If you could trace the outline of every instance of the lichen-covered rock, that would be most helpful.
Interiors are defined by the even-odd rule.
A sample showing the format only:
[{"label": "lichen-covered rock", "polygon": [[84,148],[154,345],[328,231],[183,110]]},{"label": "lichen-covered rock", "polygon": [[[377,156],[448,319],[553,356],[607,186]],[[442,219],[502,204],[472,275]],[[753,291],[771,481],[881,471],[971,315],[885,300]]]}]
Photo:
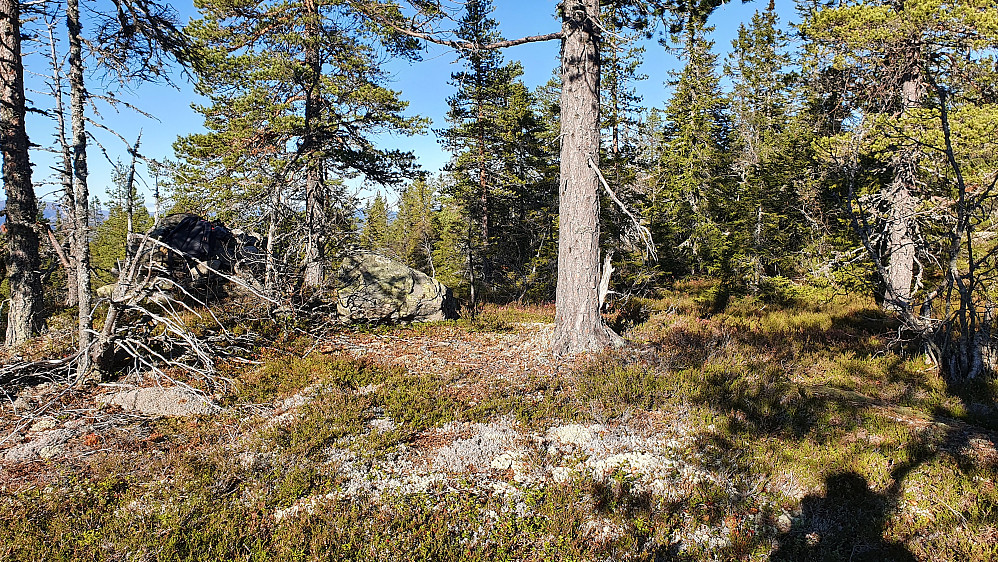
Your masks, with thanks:
[{"label": "lichen-covered rock", "polygon": [[144,414],[177,417],[217,414],[221,409],[194,392],[180,388],[174,387],[161,388],[157,387],[139,388],[112,394],[97,397],[98,406],[113,405],[119,406],[128,411],[136,411]]},{"label": "lichen-covered rock", "polygon": [[65,443],[79,433],[77,429],[65,428],[67,429],[53,429],[36,432],[28,442],[17,445],[6,450],[3,454],[3,460],[11,462],[25,462],[35,460],[39,458],[48,459],[61,454]]},{"label": "lichen-covered rock", "polygon": [[337,311],[342,320],[349,322],[428,322],[455,318],[457,314],[457,305],[450,289],[438,281],[423,273],[381,255],[368,252],[350,253],[345,257],[337,274]]}]

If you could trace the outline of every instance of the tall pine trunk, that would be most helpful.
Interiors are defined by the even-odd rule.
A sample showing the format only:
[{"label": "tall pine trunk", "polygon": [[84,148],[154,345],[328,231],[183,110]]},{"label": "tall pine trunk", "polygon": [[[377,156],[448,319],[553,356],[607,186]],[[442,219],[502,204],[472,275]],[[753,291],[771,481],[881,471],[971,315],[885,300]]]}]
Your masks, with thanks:
[{"label": "tall pine trunk", "polygon": [[78,376],[86,376],[90,369],[91,319],[92,294],[91,290],[89,234],[90,230],[89,196],[87,180],[88,173],[86,147],[87,143],[84,112],[86,96],[82,55],[82,45],[79,0],[67,0],[67,27],[69,39],[69,59],[70,99],[73,169],[73,196],[74,210],[73,215],[75,243],[72,249],[75,254],[78,313],[78,331],[80,355],[78,367]]},{"label": "tall pine trunk", "polygon": [[554,352],[566,354],[600,350],[617,338],[604,323],[600,314],[598,288],[601,280],[599,206],[599,187],[597,174],[589,165],[590,160],[596,165],[599,160],[599,131],[600,75],[599,38],[593,23],[599,15],[599,0],[581,0],[570,8],[566,3],[563,18],[561,117],[561,171],[559,195],[559,245]]},{"label": "tall pine trunk", "polygon": [[21,344],[38,331],[41,317],[42,293],[39,272],[39,241],[34,225],[37,220],[37,206],[32,184],[29,156],[29,143],[25,127],[26,111],[20,41],[20,5],[18,0],[0,0],[0,103],[0,148],[3,158],[3,178],[6,195],[6,225],[8,243],[7,274],[10,285],[10,302],[7,317],[6,345],[11,346]]}]

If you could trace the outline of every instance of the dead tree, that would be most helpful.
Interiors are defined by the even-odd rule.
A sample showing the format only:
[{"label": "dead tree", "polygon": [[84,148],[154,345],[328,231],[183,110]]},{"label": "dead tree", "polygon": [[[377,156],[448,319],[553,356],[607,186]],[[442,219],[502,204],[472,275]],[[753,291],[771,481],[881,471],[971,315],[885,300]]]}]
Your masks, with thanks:
[{"label": "dead tree", "polygon": [[[174,249],[148,235],[133,234],[128,242],[134,249],[120,269],[119,278],[109,293],[104,295],[108,308],[101,331],[94,333],[94,345],[89,352],[91,360],[103,378],[119,370],[123,358],[161,375],[167,366],[179,368],[214,385],[232,382],[218,375],[215,359],[231,355],[241,342],[248,348],[253,344],[252,338],[237,338],[231,334],[206,300],[195,293],[188,284],[179,282],[156,256],[157,252],[173,254],[179,264],[186,264],[186,258]],[[259,283],[214,269],[201,262],[195,269],[241,287],[243,292],[271,305],[277,302],[263,295]],[[191,317],[208,320],[214,327],[215,336],[207,337],[187,328]],[[217,348],[212,338],[225,343],[227,352]]]}]

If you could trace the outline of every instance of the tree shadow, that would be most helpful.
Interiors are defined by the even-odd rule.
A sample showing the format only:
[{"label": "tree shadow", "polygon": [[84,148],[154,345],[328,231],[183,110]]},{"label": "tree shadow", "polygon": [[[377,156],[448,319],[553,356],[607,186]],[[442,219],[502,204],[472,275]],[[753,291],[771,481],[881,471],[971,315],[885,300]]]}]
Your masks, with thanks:
[{"label": "tree shadow", "polygon": [[770,557],[770,562],[823,561],[841,561],[914,562],[917,558],[902,545],[885,540],[883,536],[885,525],[895,504],[901,475],[896,475],[895,485],[883,493],[872,492],[863,476],[854,472],[830,474],[825,481],[825,493],[806,496],[801,502],[801,512],[788,531],[778,538],[779,547]]}]

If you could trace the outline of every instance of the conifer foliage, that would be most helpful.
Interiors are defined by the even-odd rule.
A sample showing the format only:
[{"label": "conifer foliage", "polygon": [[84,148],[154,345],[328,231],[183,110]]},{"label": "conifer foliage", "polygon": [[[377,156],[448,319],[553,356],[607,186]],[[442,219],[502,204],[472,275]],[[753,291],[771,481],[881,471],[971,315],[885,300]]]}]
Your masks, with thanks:
[{"label": "conifer foliage", "polygon": [[[454,155],[448,167],[452,180],[445,192],[460,205],[470,224],[463,245],[466,255],[465,271],[471,296],[508,300],[522,287],[526,259],[536,251],[537,239],[531,231],[532,222],[548,220],[553,197],[546,159],[551,152],[541,144],[539,136],[545,127],[535,112],[533,95],[518,78],[524,73],[519,62],[504,62],[501,51],[480,50],[463,53],[464,70],[451,74],[451,82],[457,91],[448,98],[448,128],[440,131],[443,145]],[[493,8],[488,0],[467,1],[456,35],[462,40],[477,44],[488,44],[502,40],[496,23],[489,15]]]},{"label": "conifer foliage", "polygon": [[185,164],[179,183],[184,191],[201,191],[216,202],[226,201],[220,210],[264,217],[271,223],[285,223],[286,218],[301,226],[305,239],[290,241],[288,249],[299,257],[307,285],[323,284],[331,255],[351,234],[354,205],[342,181],[360,175],[375,183],[396,184],[414,171],[411,154],[377,148],[370,138],[380,132],[410,132],[421,127],[421,119],[402,116],[407,103],[385,86],[386,78],[378,62],[385,46],[341,1],[247,2],[218,2],[206,0],[198,5],[203,17],[189,25],[188,32],[197,40],[204,63],[198,69],[198,88],[211,102],[200,108],[208,133],[181,138],[176,147]]},{"label": "conifer foliage", "polygon": [[[21,23],[51,37],[50,116],[56,118],[57,179],[64,193],[69,285],[76,275],[80,347],[92,349],[89,290],[93,270],[110,270],[123,251],[122,220],[136,230],[150,220],[129,187],[94,237],[86,152],[99,96],[87,76],[106,73],[121,85],[140,79],[160,80],[170,58],[189,66],[196,78],[206,132],[182,137],[174,144],[178,163],[154,168],[165,177],[175,211],[193,211],[255,233],[267,260],[264,286],[273,297],[325,299],[334,257],[358,246],[385,254],[443,280],[474,312],[481,302],[556,301],[554,348],[557,353],[591,352],[621,341],[601,316],[611,294],[650,294],[667,282],[691,276],[718,277],[722,294],[740,290],[766,302],[794,279],[865,288],[901,323],[896,347],[925,353],[951,376],[973,378],[995,368],[998,166],[994,140],[998,129],[998,7],[986,0],[939,0],[800,2],[799,25],[788,25],[772,0],[739,26],[731,47],[714,45],[710,16],[721,0],[691,3],[650,0],[577,0],[557,3],[558,24],[540,35],[507,39],[490,0],[197,0],[200,16],[181,32],[169,7],[149,0],[116,0],[108,6],[77,0],[38,4],[39,19],[18,15],[25,3],[0,0],[3,45],[2,142],[7,209],[7,342],[18,344],[42,325],[35,277],[34,199],[25,114],[31,103],[22,84]],[[416,169],[414,154],[381,148],[382,135],[422,131],[427,122],[406,112],[405,93],[392,90],[384,62],[394,56],[416,62],[426,41],[451,48],[459,68],[446,83],[424,85],[448,93],[446,118],[435,132],[451,159],[436,177]],[[524,67],[507,48],[542,41],[560,41],[560,66],[550,83],[533,89],[523,82]],[[664,85],[665,102],[654,108],[636,93],[653,36],[678,60],[677,72],[648,78]],[[633,233],[652,236],[660,260],[649,264]],[[65,15],[69,53],[60,54],[54,34]]]},{"label": "conifer foliage", "polygon": [[844,202],[852,230],[864,250],[884,309],[900,318],[928,355],[953,376],[974,378],[995,361],[994,326],[996,268],[994,243],[985,233],[994,227],[998,166],[993,139],[998,128],[994,47],[998,42],[998,6],[982,0],[912,0],[872,4],[853,1],[811,12],[802,27],[808,49],[806,58],[816,73],[839,77],[835,94],[847,118],[838,133],[823,140],[818,157],[832,174],[831,183]]},{"label": "conifer foliage", "polygon": [[658,246],[675,249],[667,265],[676,273],[716,273],[725,263],[728,250],[723,226],[727,216],[728,192],[730,188],[730,128],[726,101],[720,89],[716,65],[717,57],[712,51],[713,43],[704,36],[710,29],[693,19],[687,26],[683,40],[683,57],[685,64],[674,83],[674,93],[662,114],[661,144],[656,150],[654,166],[657,173],[647,211]]},{"label": "conifer foliage", "polygon": [[724,68],[733,85],[729,98],[732,131],[731,168],[733,185],[729,195],[729,229],[731,233],[731,272],[755,294],[766,278],[773,276],[796,276],[802,273],[800,257],[812,237],[806,211],[809,184],[807,178],[811,135],[802,124],[804,114],[799,112],[800,104],[793,101],[794,94],[800,93],[798,75],[791,71],[790,37],[780,24],[774,2],[770,1],[766,9],[754,14],[749,25],[741,24]]}]

